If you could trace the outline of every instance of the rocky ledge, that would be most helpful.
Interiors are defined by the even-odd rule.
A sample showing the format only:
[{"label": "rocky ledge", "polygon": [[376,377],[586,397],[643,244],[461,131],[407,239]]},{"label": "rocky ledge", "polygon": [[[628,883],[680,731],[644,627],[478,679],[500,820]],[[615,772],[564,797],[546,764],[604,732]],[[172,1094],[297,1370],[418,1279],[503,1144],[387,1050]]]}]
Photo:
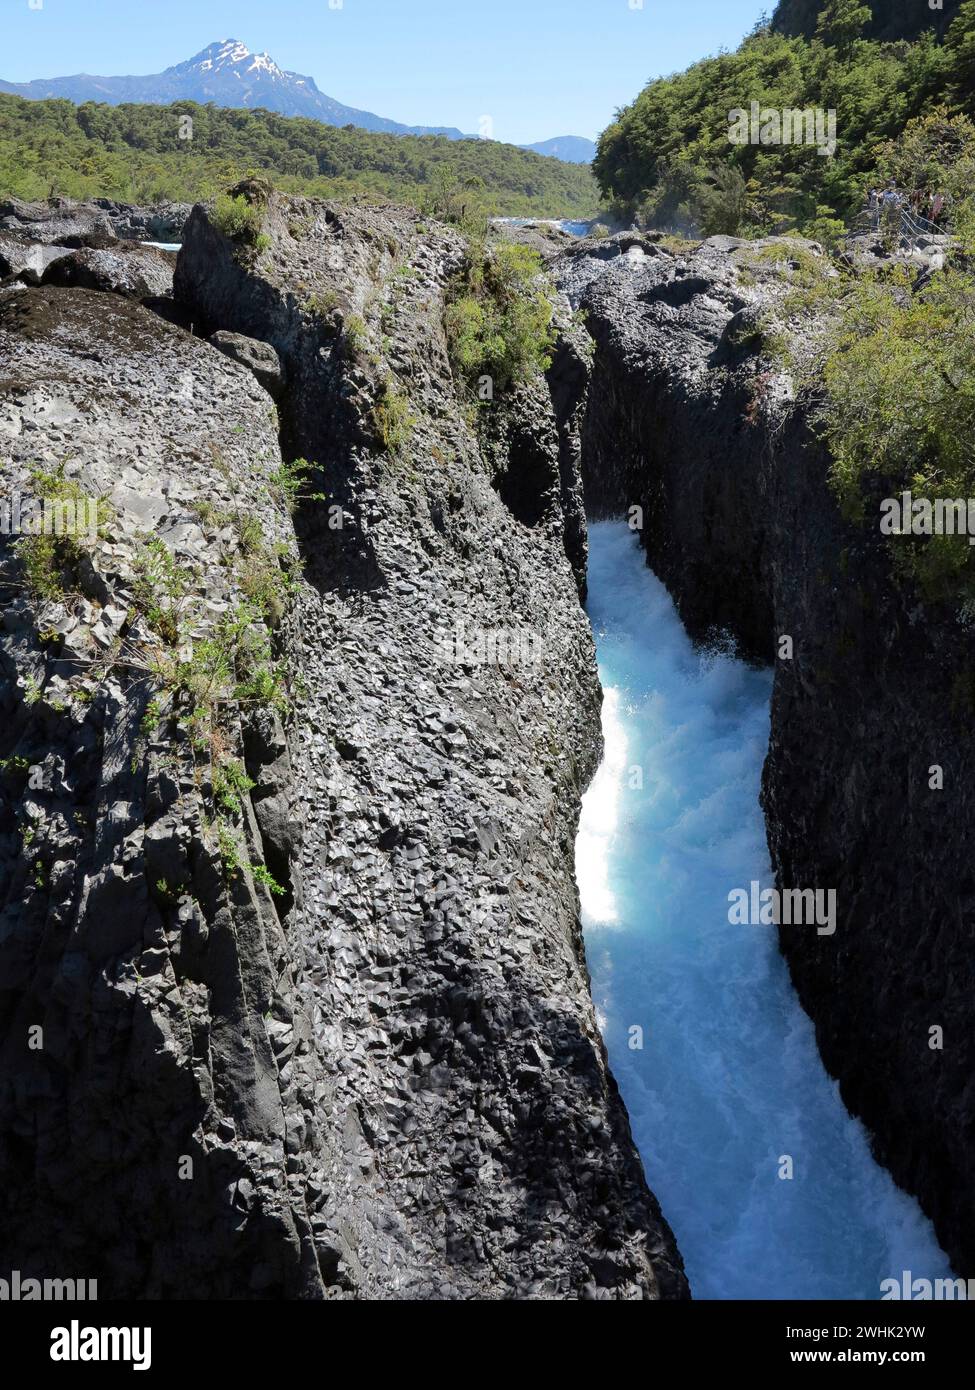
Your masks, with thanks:
[{"label": "rocky ledge", "polygon": [[59,199],[33,205],[14,200],[0,203],[0,286],[55,284],[64,287],[91,288],[139,300],[171,317],[176,317],[175,309],[161,301],[171,300],[176,253],[151,241],[178,243],[191,210],[189,206],[171,204],[152,209],[134,207],[107,202],[79,203]]},{"label": "rocky ledge", "polygon": [[[880,530],[844,525],[828,485],[829,459],[810,431],[806,406],[764,343],[762,320],[817,262],[829,274],[819,246],[780,238],[748,243],[721,237],[684,249],[631,233],[574,247],[554,264],[558,282],[584,314],[597,347],[583,437],[585,492],[590,515],[613,515],[640,507],[648,560],[670,588],[689,630],[702,641],[734,639],[745,657],[775,664],[772,728],[763,792],[769,842],[780,887],[836,889],[839,921],[831,938],[806,927],[780,927],[781,944],[802,1003],[814,1021],[821,1054],[851,1111],[865,1120],[877,1155],[901,1185],[919,1197],[959,1275],[975,1276],[975,1210],[971,1201],[975,1124],[975,1040],[970,1029],[975,890],[969,841],[975,817],[972,765],[970,632],[954,612],[925,608],[892,579]],[[931,790],[930,768],[944,768],[944,790]],[[783,635],[793,638],[793,659],[779,659]],[[944,1049],[931,1048],[932,1028],[943,1028]]]},{"label": "rocky ledge", "polygon": [[[193,335],[123,295],[51,284],[0,289],[0,443],[10,495],[98,501],[97,534],[75,541],[1,536],[3,566],[0,971],[0,1249],[24,1275],[98,1278],[100,1297],[673,1298],[687,1295],[679,1254],[647,1186],[595,1023],[581,938],[572,859],[580,796],[599,759],[599,692],[590,633],[578,600],[584,577],[577,424],[584,406],[587,362],[568,322],[551,373],[502,394],[479,423],[451,379],[443,327],[446,286],[466,254],[459,236],[404,212],[271,199],[259,249],[230,244],[198,208],[187,223],[174,286]],[[509,659],[482,659],[501,636]]]},{"label": "rocky ledge", "polygon": [[181,240],[183,228],[192,210],[191,204],[167,203],[144,208],[100,198],[87,203],[62,198],[30,203],[15,198],[0,201],[0,231],[20,233],[42,243],[51,244],[67,238],[98,234],[112,238],[175,243]]}]

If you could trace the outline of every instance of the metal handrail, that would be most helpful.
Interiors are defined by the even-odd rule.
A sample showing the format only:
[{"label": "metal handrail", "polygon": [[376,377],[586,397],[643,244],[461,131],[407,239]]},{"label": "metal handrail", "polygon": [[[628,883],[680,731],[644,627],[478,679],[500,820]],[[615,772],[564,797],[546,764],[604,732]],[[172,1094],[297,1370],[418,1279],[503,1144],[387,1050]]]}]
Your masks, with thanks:
[{"label": "metal handrail", "polygon": [[943,229],[939,228],[936,224],[916,213],[909,207],[902,207],[902,228],[915,236],[927,233],[938,235],[943,235]]},{"label": "metal handrail", "polygon": [[[940,226],[916,213],[905,202],[892,205],[900,212],[900,227],[902,236],[909,241],[924,235],[948,235],[947,226]],[[853,226],[879,232],[885,212],[889,211],[891,205],[881,202],[874,211],[864,207],[857,216]]]}]

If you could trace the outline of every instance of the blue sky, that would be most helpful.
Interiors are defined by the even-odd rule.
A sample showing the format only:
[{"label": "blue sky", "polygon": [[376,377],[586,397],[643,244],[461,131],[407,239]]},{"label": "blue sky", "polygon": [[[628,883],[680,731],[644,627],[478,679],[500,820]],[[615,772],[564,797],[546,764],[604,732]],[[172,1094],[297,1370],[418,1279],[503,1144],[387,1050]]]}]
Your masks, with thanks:
[{"label": "blue sky", "polygon": [[408,124],[453,125],[477,134],[481,117],[492,117],[494,138],[522,144],[568,133],[594,137],[651,77],[671,72],[722,47],[734,48],[774,0],[643,0],[643,8],[630,9],[638,0],[343,0],[340,8],[330,8],[330,0],[32,0],[0,0],[0,77],[12,82],[84,72],[102,75],[151,73],[185,59],[215,40],[234,37],[256,51],[267,51],[283,67],[313,76],[321,90],[343,102]]}]

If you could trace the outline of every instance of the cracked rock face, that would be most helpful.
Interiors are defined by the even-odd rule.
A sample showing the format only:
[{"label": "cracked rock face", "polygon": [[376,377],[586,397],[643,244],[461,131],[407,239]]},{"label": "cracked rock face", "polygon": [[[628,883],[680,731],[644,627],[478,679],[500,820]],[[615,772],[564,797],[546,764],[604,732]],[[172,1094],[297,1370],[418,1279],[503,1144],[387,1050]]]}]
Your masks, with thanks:
[{"label": "cracked rock face", "polygon": [[55,260],[44,273],[42,283],[66,287],[87,288],[124,295],[134,299],[171,296],[176,255],[153,247],[120,244],[116,249],[83,248]]},{"label": "cracked rock face", "polygon": [[[513,389],[476,433],[450,373],[442,328],[446,285],[465,253],[457,234],[394,208],[371,211],[283,199],[264,210],[266,249],[258,255],[230,245],[197,209],[187,226],[175,293],[200,331],[239,334],[271,347],[285,370],[278,412],[250,369],[121,296],[47,286],[0,295],[0,441],[8,478],[25,494],[55,472],[111,508],[62,597],[29,588],[29,553],[4,536],[2,832],[7,840],[0,946],[0,1243],[22,1272],[98,1277],[100,1296],[642,1299],[686,1295],[680,1256],[646,1184],[594,1022],[571,866],[580,795],[599,759],[599,693],[590,633],[578,600],[584,567],[577,437],[588,367],[568,328],[551,376]],[[259,624],[287,698],[229,693],[203,750],[184,691],[155,694],[173,604],[156,613],[145,597],[146,537],[163,544],[188,586],[191,650],[210,652],[253,585],[254,555],[270,555],[293,578]],[[231,754],[247,775],[234,812],[222,811],[214,767]],[[403,400],[410,422],[391,435],[389,402]],[[309,465],[291,490],[283,483],[296,456]],[[229,867],[222,839],[231,829],[240,853]]]},{"label": "cracked rock face", "polygon": [[[794,402],[791,382],[762,350],[761,318],[779,305],[795,271],[796,241],[716,238],[680,256],[648,245],[634,256],[631,235],[575,248],[556,265],[556,280],[583,311],[597,347],[583,435],[586,501],[591,516],[642,507],[647,558],[671,591],[690,633],[704,640],[731,634],[744,656],[775,664],[771,740],[762,789],[769,843],[780,887],[836,889],[838,925],[831,938],[802,927],[780,928],[780,941],[801,1001],[815,1023],[820,1051],[850,1110],[867,1122],[877,1156],[902,1186],[918,1196],[959,1276],[975,1273],[975,1222],[971,1200],[975,1052],[969,1024],[974,903],[969,840],[975,809],[970,777],[971,712],[959,692],[970,688],[970,635],[954,612],[923,608],[893,580],[880,529],[845,525],[828,486],[829,459],[809,429],[803,401]],[[793,637],[794,660],[776,660],[781,635]],[[930,768],[945,768],[944,790],[930,790]],[[944,1049],[930,1048],[931,1027],[944,1028]]]},{"label": "cracked rock face", "polygon": [[107,199],[81,202],[60,198],[49,202],[29,203],[15,198],[0,201],[0,229],[20,231],[39,243],[51,243],[67,237],[101,235],[111,239],[120,238],[177,243],[191,211],[191,205],[170,203],[151,208],[142,208],[119,204]]}]

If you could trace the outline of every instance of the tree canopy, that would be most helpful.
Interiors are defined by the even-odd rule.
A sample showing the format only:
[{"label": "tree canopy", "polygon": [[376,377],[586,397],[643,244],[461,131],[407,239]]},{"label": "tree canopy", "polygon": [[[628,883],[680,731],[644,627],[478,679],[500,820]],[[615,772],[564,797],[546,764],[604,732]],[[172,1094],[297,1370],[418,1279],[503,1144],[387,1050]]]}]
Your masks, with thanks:
[{"label": "tree canopy", "polygon": [[0,192],[30,200],[56,195],[80,198],[102,196],[130,202],[193,201],[209,196],[252,171],[269,171],[282,191],[349,199],[356,196],[422,203],[442,181],[472,186],[478,179],[481,203],[490,214],[588,218],[596,213],[599,193],[588,167],[563,162],[497,142],[429,136],[416,137],[367,132],[355,127],[333,128],[312,119],[287,117],[264,110],[240,110],[183,102],[167,106],[87,103],[77,106],[64,99],[33,101],[0,93]]},{"label": "tree canopy", "polygon": [[[754,233],[797,230],[816,234],[824,225],[837,225],[862,204],[865,186],[877,175],[878,151],[913,119],[942,104],[954,112],[970,111],[975,93],[975,0],[963,0],[942,42],[936,25],[930,24],[911,41],[886,42],[867,37],[874,22],[871,7],[862,0],[824,0],[805,8],[808,32],[791,35],[763,22],[734,53],[723,52],[693,65],[685,72],[650,83],[603,133],[594,167],[601,189],[624,216],[636,214],[658,226],[722,231],[726,223],[738,213],[737,230]],[[731,143],[730,113],[751,110],[752,103],[778,111],[836,111],[837,147],[832,157],[824,157],[812,143]]]}]

